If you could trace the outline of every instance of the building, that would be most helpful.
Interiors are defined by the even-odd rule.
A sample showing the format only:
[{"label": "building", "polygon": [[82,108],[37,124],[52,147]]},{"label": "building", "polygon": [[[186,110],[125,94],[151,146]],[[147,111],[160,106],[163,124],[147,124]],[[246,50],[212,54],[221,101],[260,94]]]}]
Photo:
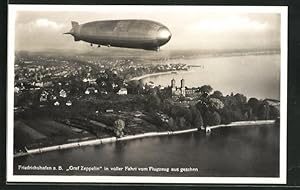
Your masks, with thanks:
[{"label": "building", "polygon": [[46,91],[43,91],[40,96],[40,102],[43,102],[48,100],[48,95],[50,94]]},{"label": "building", "polygon": [[67,94],[65,90],[63,89],[59,92],[59,96],[65,98],[67,97]]},{"label": "building", "polygon": [[84,77],[83,82],[87,82],[92,85],[96,85],[97,84],[96,79],[89,78],[85,78]]},{"label": "building", "polygon": [[108,92],[106,90],[102,89],[100,90],[100,94],[108,94]]},{"label": "building", "polygon": [[266,102],[270,105],[274,107],[279,111],[280,111],[280,101],[279,100],[271,99],[265,99]]},{"label": "building", "polygon": [[155,86],[154,82],[153,81],[149,81],[149,83],[146,83],[149,88],[154,88]]},{"label": "building", "polygon": [[69,100],[66,102],[66,106],[71,106],[72,104],[71,100]]},{"label": "building", "polygon": [[106,113],[113,113],[115,111],[112,109],[106,109]]},{"label": "building", "polygon": [[86,95],[91,94],[97,94],[98,92],[98,90],[93,87],[89,87],[85,90],[85,94],[88,94]]},{"label": "building", "polygon": [[14,90],[15,93],[19,93],[20,92],[20,88],[16,86],[15,85]]},{"label": "building", "polygon": [[171,87],[169,87],[171,90],[171,95],[173,98],[180,97],[188,97],[192,98],[201,95],[199,88],[189,88],[185,86],[185,80],[183,79],[181,79],[180,83],[180,87],[178,87],[177,88],[175,79],[172,79],[171,82]]},{"label": "building", "polygon": [[127,89],[126,88],[122,88],[116,93],[119,95],[127,95]]},{"label": "building", "polygon": [[57,101],[52,105],[57,106],[59,106],[61,104]]},{"label": "building", "polygon": [[176,87],[176,82],[174,78],[171,81],[171,93],[172,97],[175,96],[181,96],[185,97],[186,96],[186,92],[185,81],[184,79],[181,79],[181,85],[180,87]]}]

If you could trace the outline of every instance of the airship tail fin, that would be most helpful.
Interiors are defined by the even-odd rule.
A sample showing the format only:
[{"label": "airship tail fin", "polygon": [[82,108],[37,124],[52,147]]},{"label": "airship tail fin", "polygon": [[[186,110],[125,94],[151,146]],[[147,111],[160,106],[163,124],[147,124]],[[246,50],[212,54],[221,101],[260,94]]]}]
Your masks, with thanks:
[{"label": "airship tail fin", "polygon": [[73,36],[75,41],[79,41],[79,39],[78,39],[76,34],[77,34],[78,29],[79,25],[79,23],[75,21],[71,21],[72,27],[72,28],[69,32],[63,33],[65,34],[69,34]]},{"label": "airship tail fin", "polygon": [[72,27],[73,28],[75,29],[76,28],[79,26],[79,23],[75,21],[71,21]]}]

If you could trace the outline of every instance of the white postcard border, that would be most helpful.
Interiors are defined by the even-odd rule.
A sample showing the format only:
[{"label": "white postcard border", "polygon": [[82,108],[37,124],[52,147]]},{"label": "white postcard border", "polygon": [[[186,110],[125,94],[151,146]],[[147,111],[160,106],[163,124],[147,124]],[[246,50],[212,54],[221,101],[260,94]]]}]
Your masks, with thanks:
[{"label": "white postcard border", "polygon": [[71,183],[149,183],[200,184],[286,184],[287,148],[287,59],[287,34],[288,24],[287,20],[288,6],[169,6],[163,5],[166,9],[169,7],[180,10],[183,8],[196,9],[207,12],[221,12],[254,13],[281,13],[281,59],[280,82],[280,173],[280,177],[156,177],[134,176],[60,176],[24,175],[13,175],[13,143],[14,113],[13,109],[14,105],[14,78],[15,38],[15,28],[16,12],[19,11],[77,11],[96,11],[99,6],[106,6],[106,8],[120,9],[129,8],[132,10],[140,10],[141,5],[100,5],[96,6],[84,5],[8,5],[8,46],[7,81],[7,156],[7,182],[48,182]]}]

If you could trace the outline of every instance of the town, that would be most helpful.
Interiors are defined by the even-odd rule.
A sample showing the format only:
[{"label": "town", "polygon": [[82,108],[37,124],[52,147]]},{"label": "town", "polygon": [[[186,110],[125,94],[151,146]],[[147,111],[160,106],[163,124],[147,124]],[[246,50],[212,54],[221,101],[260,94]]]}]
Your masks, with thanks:
[{"label": "town", "polygon": [[33,148],[114,136],[119,137],[156,131],[170,131],[222,124],[227,124],[233,121],[275,119],[279,117],[279,101],[270,99],[260,100],[253,97],[248,100],[243,94],[236,94],[224,95],[203,82],[203,86],[197,87],[186,87],[184,77],[179,81],[172,79],[167,87],[152,83],[144,83],[142,79],[137,80],[133,78],[155,73],[187,71],[191,68],[183,63],[171,64],[162,64],[144,61],[139,59],[124,57],[107,58],[99,56],[70,56],[54,55],[43,53],[31,53],[21,52],[16,54],[15,61],[14,102],[15,152],[24,152],[29,148]]}]

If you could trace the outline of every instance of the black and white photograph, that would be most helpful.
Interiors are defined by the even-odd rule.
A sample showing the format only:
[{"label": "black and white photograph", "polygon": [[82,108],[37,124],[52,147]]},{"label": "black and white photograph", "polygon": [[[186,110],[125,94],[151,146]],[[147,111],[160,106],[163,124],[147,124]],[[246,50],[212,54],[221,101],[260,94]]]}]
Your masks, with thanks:
[{"label": "black and white photograph", "polygon": [[95,5],[9,5],[8,9],[7,118],[7,182],[65,182],[88,183],[176,183],[201,184],[205,183],[240,184],[286,184],[287,99],[287,6],[239,6]]}]

